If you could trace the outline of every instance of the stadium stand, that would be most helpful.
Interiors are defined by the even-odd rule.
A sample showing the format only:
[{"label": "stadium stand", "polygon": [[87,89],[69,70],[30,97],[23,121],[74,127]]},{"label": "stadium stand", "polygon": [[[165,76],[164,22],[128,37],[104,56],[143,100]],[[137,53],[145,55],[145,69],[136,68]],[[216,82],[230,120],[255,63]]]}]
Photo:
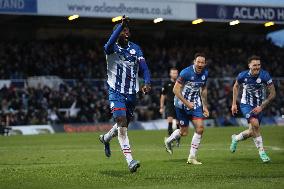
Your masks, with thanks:
[{"label": "stadium stand", "polygon": [[[0,78],[13,81],[11,86],[3,86],[0,91],[2,124],[9,125],[44,124],[49,123],[87,123],[106,122],[110,120],[111,116],[106,95],[106,86],[103,80],[106,76],[103,46],[105,39],[94,39],[78,37],[68,37],[58,39],[36,40],[25,41],[17,40],[4,40],[0,42]],[[211,114],[211,118],[215,119],[216,125],[234,125],[235,121],[230,114],[230,109],[232,92],[231,90],[234,79],[239,71],[247,67],[247,57],[253,54],[261,55],[263,62],[263,67],[269,71],[275,79],[275,83],[277,87],[277,97],[272,106],[266,110],[266,116],[279,116],[284,114],[283,94],[284,82],[280,77],[284,75],[284,65],[280,63],[284,58],[283,50],[267,41],[264,36],[256,38],[241,35],[212,37],[204,33],[186,36],[186,39],[170,36],[168,41],[166,36],[160,39],[156,39],[154,44],[150,39],[139,42],[143,50],[153,78],[153,90],[150,95],[141,95],[136,112],[136,119],[142,121],[162,118],[158,111],[160,90],[167,77],[169,68],[176,67],[180,70],[192,63],[194,53],[200,51],[205,52],[208,57],[208,65],[210,72],[210,79],[208,83],[209,91],[208,95]],[[25,86],[25,79],[40,75],[55,75],[65,79],[65,84],[61,86],[59,90],[55,90],[46,86],[32,87]],[[72,117],[69,111],[72,106],[78,110]],[[139,36],[133,40],[139,40]]]}]

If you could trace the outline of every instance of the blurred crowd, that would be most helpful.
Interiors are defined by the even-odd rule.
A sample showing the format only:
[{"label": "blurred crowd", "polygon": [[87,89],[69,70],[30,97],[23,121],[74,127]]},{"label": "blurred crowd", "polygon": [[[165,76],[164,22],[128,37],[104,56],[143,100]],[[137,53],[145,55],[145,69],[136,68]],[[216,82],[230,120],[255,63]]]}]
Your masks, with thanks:
[{"label": "blurred crowd", "polygon": [[[109,107],[109,103],[107,97],[107,88],[104,81],[102,80],[93,85],[91,82],[82,80],[75,82],[71,85],[67,83],[60,85],[59,89],[55,90],[45,86],[19,88],[12,85],[9,87],[4,86],[0,90],[1,114],[1,125],[22,125],[33,124],[31,125],[44,124],[75,123],[95,123],[111,121],[112,117]],[[215,119],[221,118],[226,121],[224,124],[229,125],[235,125],[231,120],[232,116],[230,111],[232,94],[232,87],[234,80],[230,79],[210,79],[208,82],[208,101],[210,113],[210,118]],[[135,111],[135,120],[141,121],[145,121],[162,118],[164,116],[159,113],[159,101],[162,85],[166,80],[157,80],[153,84],[151,93],[144,95],[139,92],[137,95],[137,107]],[[277,91],[277,97],[269,107],[265,111],[265,116],[280,116],[284,114],[284,80],[274,80]]]},{"label": "blurred crowd", "polygon": [[[89,83],[86,79],[101,79],[106,78],[106,70],[105,57],[103,51],[103,44],[107,39],[97,41],[89,39],[67,38],[69,39],[30,41],[0,41],[0,79],[25,79],[30,76],[47,75],[56,75],[65,79],[73,79],[77,81],[72,85],[65,83],[55,90],[46,86],[30,87],[3,86],[0,90],[1,114],[1,125],[16,125],[58,123],[93,123],[110,121],[111,117],[107,96],[106,86],[103,80],[98,84]],[[273,45],[263,38],[257,39],[244,38],[233,39],[222,36],[213,38],[208,35],[200,35],[182,39],[176,38],[172,40],[156,39],[154,43],[149,39],[141,41],[137,37],[137,42],[142,48],[151,72],[152,78],[160,78],[154,83],[152,92],[148,95],[138,94],[138,102],[135,116],[136,120],[144,121],[161,118],[159,111],[159,102],[161,87],[168,77],[168,69],[175,66],[180,70],[192,63],[193,56],[197,52],[204,52],[207,56],[210,79],[208,83],[208,100],[211,112],[211,118],[223,117],[230,124],[230,107],[231,103],[233,78],[242,70],[247,68],[247,58],[253,54],[261,55],[263,67],[270,72],[273,77],[284,77],[284,54],[282,49]],[[266,115],[273,116],[284,114],[284,81],[276,80],[277,98],[266,111]]]},{"label": "blurred crowd", "polygon": [[[284,57],[283,49],[273,45],[264,38],[239,37],[236,39],[225,36],[213,37],[209,35],[201,34],[199,35],[189,36],[184,39],[174,38],[168,41],[166,37],[161,39],[155,39],[155,42],[147,38],[142,40],[139,38],[133,40],[141,46],[150,69],[153,78],[163,78],[167,77],[169,68],[176,67],[180,70],[185,67],[191,64],[195,53],[203,51],[206,55],[211,77],[218,77],[222,78],[227,77],[236,77],[237,73],[242,70],[247,68],[247,58],[253,54],[261,56],[262,60],[262,66],[270,72],[273,77],[280,77],[284,75],[284,64],[282,64]],[[55,39],[32,41],[0,41],[0,79],[20,79],[37,75],[56,75],[62,78],[68,79],[101,78],[106,78],[105,56],[103,50],[103,46],[107,39],[103,39],[63,38],[61,39]]]},{"label": "blurred crowd", "polygon": [[9,88],[5,86],[0,90],[1,108],[1,125],[14,125],[41,124],[70,123],[68,122],[77,123],[83,123],[81,122],[89,123],[104,122],[109,121],[111,116],[106,96],[106,91],[102,88],[105,86],[91,86],[86,82],[76,82],[75,86],[70,86],[67,84],[61,85],[59,90],[54,90],[46,86],[39,86],[36,88],[29,87],[25,88],[18,88],[11,86]]}]

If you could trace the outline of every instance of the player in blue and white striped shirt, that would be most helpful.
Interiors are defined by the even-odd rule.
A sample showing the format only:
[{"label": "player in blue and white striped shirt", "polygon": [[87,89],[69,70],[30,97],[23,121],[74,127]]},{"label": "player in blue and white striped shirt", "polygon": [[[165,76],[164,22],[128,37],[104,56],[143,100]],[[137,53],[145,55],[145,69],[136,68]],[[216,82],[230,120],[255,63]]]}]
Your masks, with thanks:
[{"label": "player in blue and white striped shirt", "polygon": [[[249,70],[244,71],[239,74],[234,85],[233,90],[233,97],[232,106],[231,110],[233,115],[238,112],[237,104],[236,104],[240,84],[243,88],[241,101],[240,108],[244,116],[248,121],[249,125],[249,129],[246,130],[237,135],[232,135],[232,142],[230,148],[231,153],[236,151],[238,141],[244,140],[248,138],[253,137],[254,142],[259,151],[259,155],[263,162],[269,162],[270,159],[265,152],[263,146],[263,141],[260,132],[260,124],[262,116],[262,112],[265,107],[275,98],[276,94],[274,85],[271,77],[267,71],[261,69],[260,57],[256,56],[253,56],[248,59]],[[266,99],[266,91],[268,89],[269,95]]]},{"label": "player in blue and white striped shirt", "polygon": [[128,24],[128,19],[123,15],[122,23],[115,26],[112,34],[107,43],[105,44],[104,49],[106,55],[107,69],[107,81],[109,89],[109,98],[111,110],[116,123],[110,131],[104,135],[100,135],[100,140],[105,146],[105,153],[108,158],[111,154],[109,142],[113,137],[118,136],[118,140],[131,172],[135,172],[140,165],[140,163],[132,158],[132,156],[129,141],[127,134],[127,128],[129,123],[133,117],[133,113],[136,102],[136,93],[139,91],[138,74],[139,69],[142,70],[145,84],[142,88],[143,93],[146,93],[150,91],[150,74],[142,52],[139,46],[134,43],[129,41],[130,34]]},{"label": "player in blue and white striped shirt", "polygon": [[194,60],[194,64],[182,70],[173,89],[175,96],[174,104],[175,106],[177,118],[180,129],[175,130],[165,141],[166,151],[172,154],[172,142],[175,140],[179,140],[181,136],[187,136],[188,132],[189,120],[191,120],[195,128],[195,132],[192,138],[190,153],[188,159],[187,164],[203,164],[197,160],[196,155],[200,144],[204,128],[203,119],[209,116],[209,112],[207,106],[207,89],[206,84],[208,76],[208,71],[206,68],[206,61],[204,53],[197,53]]}]

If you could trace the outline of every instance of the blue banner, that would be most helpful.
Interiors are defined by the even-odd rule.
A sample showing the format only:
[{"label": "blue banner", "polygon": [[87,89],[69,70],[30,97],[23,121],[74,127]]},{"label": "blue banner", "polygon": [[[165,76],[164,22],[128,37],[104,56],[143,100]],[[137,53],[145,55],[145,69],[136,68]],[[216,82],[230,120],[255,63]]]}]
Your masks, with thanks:
[{"label": "blue banner", "polygon": [[200,18],[208,19],[225,20],[234,20],[255,21],[267,21],[284,22],[284,7],[270,7],[248,6],[239,6],[223,5],[201,4],[197,4],[197,17]]},{"label": "blue banner", "polygon": [[0,0],[0,13],[37,13],[37,0]]}]

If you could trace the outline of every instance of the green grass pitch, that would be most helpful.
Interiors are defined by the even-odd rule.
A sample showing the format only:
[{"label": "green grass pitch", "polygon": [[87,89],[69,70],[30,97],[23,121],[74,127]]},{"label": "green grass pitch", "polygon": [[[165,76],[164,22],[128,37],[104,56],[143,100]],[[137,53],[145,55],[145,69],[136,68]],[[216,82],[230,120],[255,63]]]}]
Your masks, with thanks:
[{"label": "green grass pitch", "polygon": [[251,138],[238,144],[238,148],[235,154],[229,153],[230,138],[231,134],[236,133],[244,129],[239,127],[229,128],[206,128],[198,155],[203,164],[194,166],[186,164],[191,137],[194,130],[190,130],[190,135],[182,139],[180,148],[174,148],[174,154],[170,156],[165,152],[163,141],[166,131],[130,131],[129,135],[134,158],[141,161],[141,167],[137,173],[131,174],[128,170],[125,159],[121,152],[116,138],[111,142],[112,152],[112,157],[108,159],[104,156],[103,147],[98,139],[99,133],[62,134],[29,136],[22,136],[0,137],[0,189],[18,188],[23,189],[36,189],[40,188],[47,189],[63,189],[94,188],[98,189],[109,188],[157,188],[161,189],[184,188],[271,188],[284,188],[284,127],[262,127],[262,133],[265,147],[272,162],[264,165],[259,158],[258,153]]}]

